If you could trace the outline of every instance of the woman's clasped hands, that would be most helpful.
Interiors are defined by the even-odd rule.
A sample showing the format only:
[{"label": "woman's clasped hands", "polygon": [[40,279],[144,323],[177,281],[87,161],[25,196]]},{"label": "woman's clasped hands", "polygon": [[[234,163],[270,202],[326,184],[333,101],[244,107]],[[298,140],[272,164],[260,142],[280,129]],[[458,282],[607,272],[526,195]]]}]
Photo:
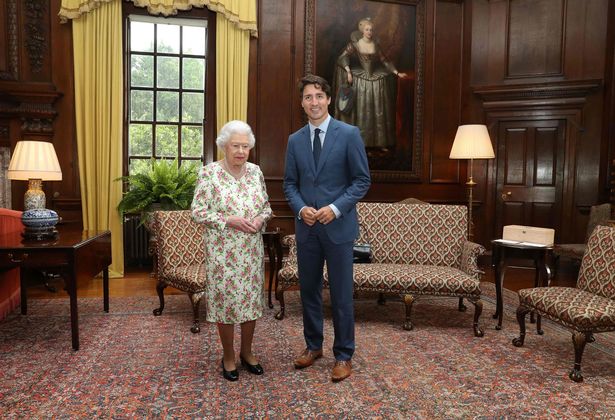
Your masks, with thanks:
[{"label": "woman's clasped hands", "polygon": [[262,217],[258,216],[252,220],[239,216],[229,216],[226,220],[226,225],[232,228],[240,231],[246,233],[256,233],[260,231],[262,227],[264,222]]}]

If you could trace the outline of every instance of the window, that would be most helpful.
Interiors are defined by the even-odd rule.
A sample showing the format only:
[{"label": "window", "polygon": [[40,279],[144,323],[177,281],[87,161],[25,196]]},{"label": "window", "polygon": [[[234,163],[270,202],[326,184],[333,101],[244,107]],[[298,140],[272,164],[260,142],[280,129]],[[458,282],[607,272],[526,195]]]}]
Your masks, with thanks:
[{"label": "window", "polygon": [[128,16],[127,47],[127,135],[126,160],[128,173],[133,174],[148,166],[151,158],[161,158],[178,159],[179,163],[199,166],[204,159],[204,125],[206,109],[206,84],[208,48],[208,21],[204,19],[159,18],[132,14]]}]

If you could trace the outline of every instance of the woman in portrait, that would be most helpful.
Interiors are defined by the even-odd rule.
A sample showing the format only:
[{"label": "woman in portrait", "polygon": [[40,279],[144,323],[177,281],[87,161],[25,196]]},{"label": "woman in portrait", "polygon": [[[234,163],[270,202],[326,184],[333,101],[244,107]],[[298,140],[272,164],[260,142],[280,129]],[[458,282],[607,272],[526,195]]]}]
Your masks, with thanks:
[{"label": "woman in portrait", "polygon": [[[384,54],[378,41],[374,36],[373,22],[368,18],[362,18],[358,24],[358,31],[353,31],[350,36],[350,41],[343,50],[338,59],[334,74],[335,84],[334,89],[338,96],[335,102],[335,118],[359,127],[366,147],[385,149],[395,145],[395,111],[397,84],[396,77],[403,78],[408,76],[404,73],[400,73]],[[344,94],[349,97],[349,101],[344,101]],[[352,94],[347,88],[352,87]]]},{"label": "woman in portrait", "polygon": [[263,243],[261,233],[264,229],[266,221],[272,217],[263,175],[259,167],[247,161],[249,153],[256,142],[250,126],[242,121],[230,121],[221,129],[216,141],[219,149],[224,151],[224,157],[203,167],[200,172],[192,205],[192,216],[195,222],[205,224],[206,262],[206,320],[216,324],[223,350],[222,371],[224,379],[234,381],[238,380],[233,339],[235,324],[240,324],[241,333],[240,362],[252,374],[261,375],[264,371],[252,351],[252,344],[256,321],[263,314],[264,296],[263,292],[264,274]]}]

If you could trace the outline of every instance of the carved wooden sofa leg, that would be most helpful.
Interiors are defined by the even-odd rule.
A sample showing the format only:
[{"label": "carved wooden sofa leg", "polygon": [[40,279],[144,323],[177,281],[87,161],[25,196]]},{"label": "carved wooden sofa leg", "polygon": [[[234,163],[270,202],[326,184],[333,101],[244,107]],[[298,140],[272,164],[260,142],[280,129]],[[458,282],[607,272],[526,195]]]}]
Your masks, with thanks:
[{"label": "carved wooden sofa leg", "polygon": [[[467,298],[475,307],[473,323],[474,337],[484,337],[484,331],[480,328],[479,323],[479,319],[483,309],[483,301],[479,298]],[[461,303],[462,298],[460,298]]]},{"label": "carved wooden sofa leg", "polygon": [[583,377],[581,371],[581,363],[584,350],[586,343],[591,341],[592,336],[591,332],[584,332],[574,331],[572,335],[572,339],[575,351],[575,360],[573,369],[570,371],[569,376],[570,379],[576,382],[583,382]]},{"label": "carved wooden sofa leg", "polygon": [[379,293],[377,302],[379,306],[380,305],[385,305],[386,301],[386,299],[384,293]]},{"label": "carved wooden sofa leg", "polygon": [[275,295],[277,301],[278,299],[278,301],[280,305],[280,309],[278,313],[275,316],[276,319],[280,320],[284,319],[285,315],[285,310],[284,291],[282,290],[276,290]]},{"label": "carved wooden sofa leg", "polygon": [[157,293],[159,298],[160,307],[153,310],[153,314],[156,316],[160,316],[162,313],[164,309],[165,304],[164,297],[164,290],[167,286],[166,283],[162,282],[158,282],[156,288]]},{"label": "carved wooden sofa leg", "polygon": [[[459,300],[458,307],[458,311],[461,312],[465,312],[467,309],[463,302],[463,297],[460,297]],[[474,303],[473,301],[472,303]]]},{"label": "carved wooden sofa leg", "polygon": [[413,326],[411,320],[411,316],[412,306],[416,299],[416,297],[412,295],[406,294],[404,296],[403,294],[403,299],[406,309],[406,314],[405,321],[403,327],[406,330],[412,330]]},{"label": "carved wooden sofa leg", "polygon": [[530,308],[521,305],[517,308],[516,315],[520,330],[520,335],[512,340],[513,345],[517,347],[521,347],[523,346],[526,333],[526,329],[525,318],[527,313],[530,312]]}]

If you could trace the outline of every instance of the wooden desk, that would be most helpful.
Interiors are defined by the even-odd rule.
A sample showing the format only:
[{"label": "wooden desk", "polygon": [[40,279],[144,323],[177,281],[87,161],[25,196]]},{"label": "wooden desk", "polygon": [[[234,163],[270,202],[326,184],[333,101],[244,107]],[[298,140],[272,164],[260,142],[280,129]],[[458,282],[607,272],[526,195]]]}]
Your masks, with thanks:
[{"label": "wooden desk", "polygon": [[[59,236],[55,241],[23,241],[19,233],[0,235],[0,270],[4,270],[19,267],[23,269],[53,270],[60,273],[65,282],[65,287],[70,299],[70,309],[72,340],[72,346],[75,351],[79,349],[78,313],[77,300],[77,280],[82,277],[93,277],[103,271],[103,308],[105,312],[109,312],[109,288],[108,267],[111,262],[111,233],[107,231],[87,231],[75,230],[68,226],[58,226]],[[21,314],[27,315],[27,293],[25,279],[25,270],[21,270]]]},{"label": "wooden desk", "polygon": [[[502,326],[503,312],[503,283],[509,255],[515,253],[524,257],[532,258],[534,262],[535,274],[534,287],[543,286],[548,286],[551,276],[552,271],[548,265],[547,261],[553,250],[553,246],[534,246],[517,243],[500,242],[499,240],[492,241],[493,263],[495,267],[496,307],[496,311],[492,318],[499,319],[495,329],[500,330]],[[531,322],[534,322],[532,313]]]}]

